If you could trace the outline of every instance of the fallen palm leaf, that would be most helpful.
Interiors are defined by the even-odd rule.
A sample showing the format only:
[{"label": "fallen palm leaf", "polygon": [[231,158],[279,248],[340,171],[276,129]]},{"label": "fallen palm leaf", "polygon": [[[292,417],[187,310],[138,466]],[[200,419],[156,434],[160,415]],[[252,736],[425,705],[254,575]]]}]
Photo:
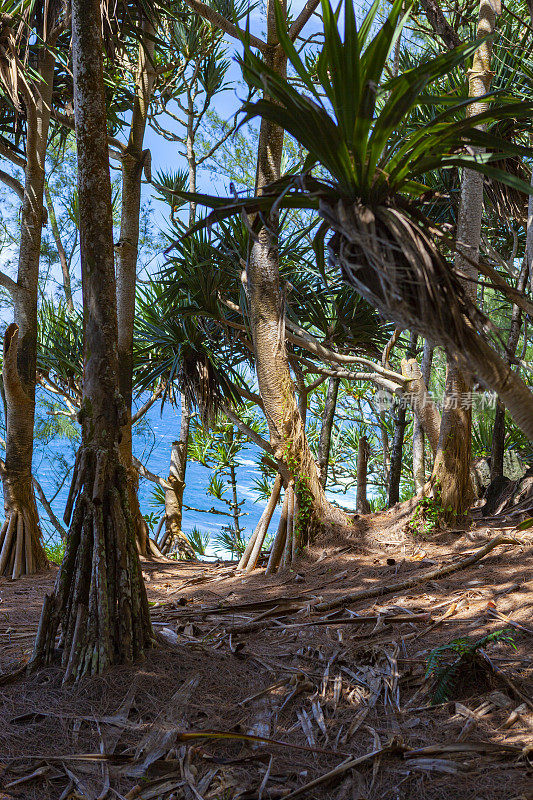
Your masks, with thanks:
[{"label": "fallen palm leaf", "polygon": [[357,758],[348,758],[335,768],[311,781],[286,795],[284,800],[294,800],[294,798],[306,795],[314,788],[324,783],[334,780],[355,767],[372,760],[386,753],[396,752],[400,749],[397,743],[394,742],[384,747]]}]

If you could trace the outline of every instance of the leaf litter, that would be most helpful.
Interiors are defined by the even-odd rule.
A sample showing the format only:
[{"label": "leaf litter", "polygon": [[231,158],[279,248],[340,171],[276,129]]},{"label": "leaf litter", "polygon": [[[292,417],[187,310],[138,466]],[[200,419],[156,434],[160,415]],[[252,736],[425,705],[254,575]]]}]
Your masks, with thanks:
[{"label": "leaf litter", "polygon": [[[471,539],[454,534],[440,542],[423,542],[427,560],[438,567],[427,572],[416,558],[418,544],[398,535],[389,546],[376,541],[320,542],[298,566],[299,581],[290,572],[265,582],[261,571],[244,580],[231,565],[144,563],[155,627],[168,633],[140,665],[115,668],[99,678],[84,679],[76,686],[61,686],[61,673],[55,666],[26,678],[20,662],[27,658],[43,595],[54,576],[19,581],[28,600],[18,626],[17,600],[7,582],[0,582],[2,649],[0,679],[0,797],[34,800],[123,798],[134,800],[272,800],[276,798],[373,798],[381,800],[455,798],[467,794],[489,800],[505,797],[529,798],[533,776],[531,626],[533,575],[530,542],[524,533],[517,544],[507,532],[500,547],[485,548],[485,556],[476,561]],[[490,633],[504,627],[512,632],[516,651],[495,640],[482,650],[483,681],[465,675],[454,696],[433,706],[425,673],[430,652],[454,639]],[[468,560],[462,571],[448,568]]]}]

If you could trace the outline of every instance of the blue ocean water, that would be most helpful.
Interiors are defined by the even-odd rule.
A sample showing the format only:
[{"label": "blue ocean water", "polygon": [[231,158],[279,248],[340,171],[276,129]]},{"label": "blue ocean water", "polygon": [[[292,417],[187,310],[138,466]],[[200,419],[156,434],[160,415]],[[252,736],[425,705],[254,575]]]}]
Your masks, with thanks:
[{"label": "blue ocean water", "polygon": [[[146,416],[146,424],[139,426],[139,430],[134,436],[134,454],[151,472],[164,478],[168,476],[172,442],[179,437],[180,411],[167,403],[162,410],[159,403],[151,408]],[[34,458],[34,472],[57,517],[62,519],[71,479],[66,479],[62,486],[58,486],[60,464],[73,464],[79,441],[70,441],[64,437],[54,436],[44,442],[37,442]],[[237,469],[238,485],[238,500],[244,500],[240,522],[247,538],[253,531],[264,509],[264,501],[259,499],[254,487],[254,478],[261,477],[256,465],[259,455],[258,447],[250,445],[239,454],[240,465]],[[225,504],[217,500],[206,492],[211,475],[210,469],[190,460],[187,466],[184,504],[199,509],[209,509],[214,507],[228,512]],[[213,539],[232,519],[221,515],[184,510],[182,527],[185,533],[191,532],[194,527],[211,536],[212,541],[206,552],[210,555],[229,556]],[[154,503],[153,495],[155,484],[141,477],[139,488],[139,499],[143,514],[161,514],[161,507]],[[58,535],[50,525],[44,508],[39,507],[45,538],[57,541]],[[275,532],[280,513],[279,505],[271,522],[270,533]]]}]

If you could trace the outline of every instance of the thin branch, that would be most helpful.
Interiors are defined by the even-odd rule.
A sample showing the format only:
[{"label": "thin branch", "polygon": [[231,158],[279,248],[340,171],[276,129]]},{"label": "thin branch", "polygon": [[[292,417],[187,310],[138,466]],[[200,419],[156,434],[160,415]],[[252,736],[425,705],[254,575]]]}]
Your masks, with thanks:
[{"label": "thin branch", "polygon": [[200,0],[185,0],[186,4],[194,11],[209,22],[214,26],[232,37],[241,41],[247,39],[250,45],[257,48],[262,52],[266,52],[267,46],[265,42],[251,34],[247,34],[234,24],[230,22],[221,14]]},{"label": "thin branch", "polygon": [[22,203],[24,199],[24,188],[21,182],[15,177],[4,171],[0,169],[0,181],[1,181],[15,191]]},{"label": "thin branch", "polygon": [[20,151],[16,151],[9,145],[4,144],[6,140],[2,141],[3,137],[0,137],[0,156],[10,161],[17,166],[25,170],[26,164],[25,159]]},{"label": "thin branch", "polygon": [[172,488],[170,484],[162,478],[160,476],[156,475],[149,470],[133,455],[132,461],[134,466],[138,472],[140,476],[148,480],[157,484],[166,490]]},{"label": "thin branch", "polygon": [[221,409],[223,412],[238,429],[254,443],[270,455],[273,456],[273,449],[269,442],[263,438],[244,423],[242,421],[238,416],[230,407],[225,404],[221,404]]},{"label": "thin branch", "polygon": [[58,532],[63,540],[67,538],[67,530],[63,527],[54,513],[49,502],[48,501],[40,484],[36,478],[32,475],[32,481],[40,501],[46,511],[51,523]]},{"label": "thin branch", "polygon": [[148,411],[165,390],[165,385],[161,384],[153,393],[147,402],[142,406],[132,415],[131,424],[133,425],[141,419]]},{"label": "thin branch", "polygon": [[0,286],[6,289],[11,295],[13,298],[18,292],[22,291],[20,286],[11,278],[6,274],[0,271]]},{"label": "thin branch", "polygon": [[308,21],[314,13],[320,2],[320,0],[308,0],[300,13],[289,29],[288,34],[292,41],[295,41]]}]

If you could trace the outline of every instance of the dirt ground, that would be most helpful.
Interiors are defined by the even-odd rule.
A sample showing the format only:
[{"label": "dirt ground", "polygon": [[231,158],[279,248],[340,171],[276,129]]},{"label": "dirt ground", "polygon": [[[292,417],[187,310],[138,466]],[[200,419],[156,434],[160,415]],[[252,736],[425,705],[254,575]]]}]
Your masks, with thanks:
[{"label": "dirt ground", "polygon": [[[30,800],[120,798],[147,800],[268,800],[272,798],[332,798],[336,800],[447,800],[533,800],[533,533],[507,529],[506,540],[476,564],[436,580],[427,577],[435,568],[462,562],[502,531],[497,524],[474,524],[469,530],[443,531],[425,540],[408,532],[403,508],[359,519],[350,534],[319,539],[292,572],[265,579],[263,569],[245,577],[236,573],[234,563],[143,562],[143,568],[159,643],[142,663],[113,669],[102,676],[62,687],[60,668],[52,667],[32,675],[12,674],[29,658],[44,594],[53,584],[55,571],[13,582],[0,579],[0,800],[23,798]],[[506,628],[513,640],[487,641],[476,655],[449,671],[448,698],[435,697],[436,682],[425,677],[430,652],[463,636],[473,641]],[[367,599],[348,596],[368,589],[381,592]],[[413,588],[393,588],[408,577],[417,580]],[[444,651],[442,665],[460,657],[459,653]]]}]

